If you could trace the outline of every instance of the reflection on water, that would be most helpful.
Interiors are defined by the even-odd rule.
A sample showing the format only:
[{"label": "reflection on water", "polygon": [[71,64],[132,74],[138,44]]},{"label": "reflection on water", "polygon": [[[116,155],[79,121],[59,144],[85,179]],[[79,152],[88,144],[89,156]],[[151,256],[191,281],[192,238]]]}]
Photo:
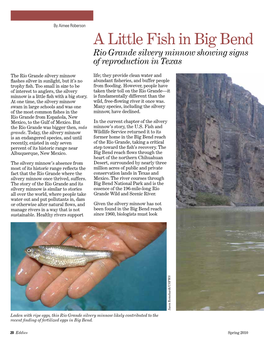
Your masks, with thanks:
[{"label": "reflection on water", "polygon": [[264,208],[253,207],[231,208],[212,208],[178,209],[177,214],[177,310],[262,310],[264,306]]}]

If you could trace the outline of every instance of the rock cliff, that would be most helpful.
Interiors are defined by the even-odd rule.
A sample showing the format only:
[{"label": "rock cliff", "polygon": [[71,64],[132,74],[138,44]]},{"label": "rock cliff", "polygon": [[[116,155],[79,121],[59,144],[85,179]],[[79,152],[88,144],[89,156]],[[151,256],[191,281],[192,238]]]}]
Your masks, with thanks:
[{"label": "rock cliff", "polygon": [[257,205],[264,202],[264,108],[252,94],[238,85],[233,84],[231,78],[224,74],[177,74],[177,198],[178,202],[189,205],[196,205],[195,199],[197,192],[205,192],[226,195],[237,205]]}]

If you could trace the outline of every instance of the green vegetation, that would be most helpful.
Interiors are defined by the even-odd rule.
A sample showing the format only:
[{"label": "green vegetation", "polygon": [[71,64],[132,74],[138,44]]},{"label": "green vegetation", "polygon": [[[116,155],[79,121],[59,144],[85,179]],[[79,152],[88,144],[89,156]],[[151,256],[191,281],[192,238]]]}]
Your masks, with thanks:
[{"label": "green vegetation", "polygon": [[210,193],[206,193],[198,192],[196,196],[196,201],[198,206],[230,206],[230,201],[228,197],[222,195],[218,195]]},{"label": "green vegetation", "polygon": [[264,206],[264,202],[262,202],[257,205],[258,206]]}]

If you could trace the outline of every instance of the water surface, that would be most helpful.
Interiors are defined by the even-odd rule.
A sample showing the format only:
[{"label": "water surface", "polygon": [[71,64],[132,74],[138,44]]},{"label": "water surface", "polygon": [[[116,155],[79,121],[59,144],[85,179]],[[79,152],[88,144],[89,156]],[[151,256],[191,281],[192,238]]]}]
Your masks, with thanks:
[{"label": "water surface", "polygon": [[264,207],[249,207],[237,208],[229,207],[227,208],[203,208],[177,209],[177,310],[255,310],[264,309]]}]

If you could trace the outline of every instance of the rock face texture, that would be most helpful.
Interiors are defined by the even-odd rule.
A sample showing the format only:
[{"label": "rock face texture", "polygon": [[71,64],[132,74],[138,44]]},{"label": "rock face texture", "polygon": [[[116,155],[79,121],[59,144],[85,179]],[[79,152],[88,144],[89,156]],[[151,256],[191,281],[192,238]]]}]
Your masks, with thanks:
[{"label": "rock face texture", "polygon": [[237,205],[257,205],[264,202],[264,108],[252,94],[241,87],[232,83],[231,78],[224,74],[177,74],[177,199],[179,203],[190,205],[196,205],[195,197],[197,192],[206,192],[225,195],[229,197],[231,201]]}]

